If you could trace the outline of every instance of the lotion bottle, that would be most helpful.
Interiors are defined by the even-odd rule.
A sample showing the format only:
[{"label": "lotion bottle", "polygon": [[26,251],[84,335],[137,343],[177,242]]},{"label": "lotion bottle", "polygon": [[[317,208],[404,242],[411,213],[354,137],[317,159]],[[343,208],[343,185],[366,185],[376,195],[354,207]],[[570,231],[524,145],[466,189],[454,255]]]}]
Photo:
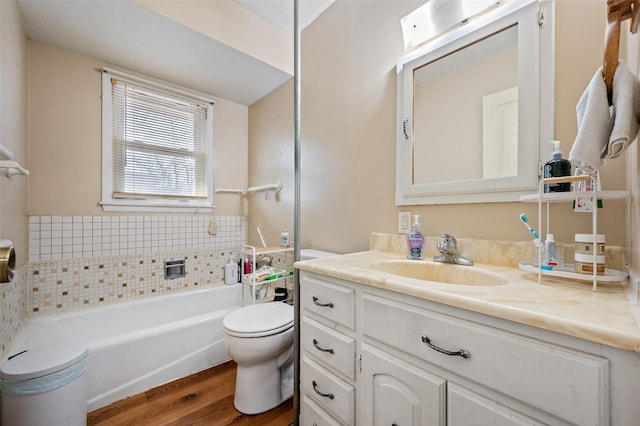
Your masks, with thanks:
[{"label": "lotion bottle", "polygon": [[411,231],[408,235],[408,241],[409,253],[408,258],[421,260],[423,258],[424,236],[421,230],[419,221],[420,215],[414,215],[414,220]]},{"label": "lotion bottle", "polygon": [[[560,141],[555,140],[551,140],[550,143],[554,144],[554,151],[551,158],[544,166],[544,178],[571,176],[571,163],[562,157],[562,153],[559,148]],[[544,191],[545,193],[554,192],[564,192],[571,191],[571,182],[564,182],[562,183],[557,183],[545,184]]]}]

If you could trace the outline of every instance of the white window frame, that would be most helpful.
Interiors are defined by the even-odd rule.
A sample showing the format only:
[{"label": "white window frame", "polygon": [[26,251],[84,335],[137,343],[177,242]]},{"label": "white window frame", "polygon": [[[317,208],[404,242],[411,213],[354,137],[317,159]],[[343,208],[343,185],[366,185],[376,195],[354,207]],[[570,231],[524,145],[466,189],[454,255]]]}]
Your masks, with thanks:
[{"label": "white window frame", "polygon": [[[109,212],[182,212],[187,213],[194,212],[211,213],[214,207],[213,198],[213,170],[214,166],[213,143],[213,101],[163,85],[109,69],[103,67],[102,72],[102,199],[100,203],[104,211]],[[141,198],[113,198],[113,180],[114,172],[113,162],[112,89],[111,78],[114,78],[144,86],[152,90],[163,92],[178,97],[206,103],[207,107],[207,113],[206,128],[204,138],[204,147],[206,158],[205,182],[206,186],[206,198],[181,199],[157,197]]]}]

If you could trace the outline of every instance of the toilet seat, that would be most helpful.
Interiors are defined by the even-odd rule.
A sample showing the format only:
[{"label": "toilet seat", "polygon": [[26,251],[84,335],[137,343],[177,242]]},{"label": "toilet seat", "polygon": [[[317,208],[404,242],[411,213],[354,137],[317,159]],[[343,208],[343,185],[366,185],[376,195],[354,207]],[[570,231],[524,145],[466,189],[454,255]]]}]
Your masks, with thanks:
[{"label": "toilet seat", "polygon": [[269,302],[260,304],[251,305],[235,310],[226,316],[223,321],[225,332],[232,336],[249,338],[262,337],[268,336],[280,333],[292,327],[294,322],[294,316],[293,307],[287,304],[280,302]]}]

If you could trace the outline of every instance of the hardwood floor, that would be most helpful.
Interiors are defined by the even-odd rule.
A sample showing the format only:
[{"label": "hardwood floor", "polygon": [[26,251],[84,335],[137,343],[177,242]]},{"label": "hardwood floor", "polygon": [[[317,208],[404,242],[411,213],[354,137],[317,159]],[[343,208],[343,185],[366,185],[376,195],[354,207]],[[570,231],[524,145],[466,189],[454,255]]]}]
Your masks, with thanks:
[{"label": "hardwood floor", "polygon": [[97,425],[107,426],[126,425],[181,426],[194,425],[220,426],[229,425],[286,426],[294,422],[293,400],[291,399],[273,410],[259,415],[247,416],[237,411],[233,405],[236,365],[232,361],[193,375],[149,390],[88,413],[87,425]]}]

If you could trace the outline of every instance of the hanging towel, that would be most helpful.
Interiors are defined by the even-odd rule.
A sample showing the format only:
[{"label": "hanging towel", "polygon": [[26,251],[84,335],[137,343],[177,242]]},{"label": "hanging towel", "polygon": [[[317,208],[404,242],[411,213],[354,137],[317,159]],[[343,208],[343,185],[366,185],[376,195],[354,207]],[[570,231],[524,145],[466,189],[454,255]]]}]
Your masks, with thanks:
[{"label": "hanging towel", "polygon": [[604,159],[614,159],[621,155],[637,136],[639,130],[640,116],[640,81],[631,71],[626,63],[619,61],[614,76],[612,87],[612,109],[609,108],[606,86],[602,77],[602,68],[598,69],[576,106],[578,126],[578,133],[571,150],[568,159],[586,173],[591,174],[595,173],[598,168],[604,164]]},{"label": "hanging towel", "polygon": [[592,174],[603,164],[602,154],[608,144],[613,128],[613,124],[609,110],[607,91],[602,75],[602,68],[599,67],[576,106],[578,130],[576,138],[572,146],[568,159],[585,172]]},{"label": "hanging towel", "polygon": [[640,119],[640,82],[637,76],[634,75],[626,63],[620,61],[616,69],[613,80],[612,101],[613,105],[612,110],[613,129],[607,145],[603,151],[602,158],[607,159],[614,159],[621,155],[637,136]]}]

